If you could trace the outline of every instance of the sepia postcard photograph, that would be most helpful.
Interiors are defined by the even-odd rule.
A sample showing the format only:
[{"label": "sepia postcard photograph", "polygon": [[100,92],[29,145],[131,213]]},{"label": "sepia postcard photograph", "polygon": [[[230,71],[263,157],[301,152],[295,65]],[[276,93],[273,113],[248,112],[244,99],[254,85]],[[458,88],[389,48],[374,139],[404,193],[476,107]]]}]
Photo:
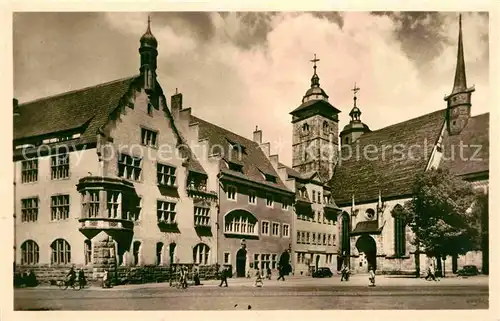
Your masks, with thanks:
[{"label": "sepia postcard photograph", "polygon": [[11,159],[13,165],[11,182],[13,211],[13,248],[5,245],[5,264],[13,264],[6,283],[13,293],[13,311],[137,311],[334,310],[487,310],[495,306],[490,300],[491,246],[489,229],[490,151],[490,111],[494,110],[490,76],[491,14],[489,10],[352,11],[346,10],[263,11],[215,10],[179,11],[164,5],[160,11],[12,11],[13,93],[4,93],[13,104]]}]

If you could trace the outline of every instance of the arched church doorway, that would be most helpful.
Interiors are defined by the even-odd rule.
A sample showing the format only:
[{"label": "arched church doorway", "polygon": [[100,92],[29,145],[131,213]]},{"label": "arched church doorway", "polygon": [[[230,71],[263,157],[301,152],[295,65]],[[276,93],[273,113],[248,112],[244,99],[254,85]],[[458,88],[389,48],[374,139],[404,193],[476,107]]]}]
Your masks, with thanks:
[{"label": "arched church doorway", "polygon": [[246,266],[246,262],[247,252],[244,248],[240,248],[242,249],[239,249],[236,255],[236,269],[237,277],[245,277],[246,275],[246,270],[245,272]]},{"label": "arched church doorway", "polygon": [[349,214],[345,212],[341,215],[340,234],[340,253],[339,257],[337,261],[337,270],[340,271],[344,263],[349,267],[350,251],[350,229]]},{"label": "arched church doorway", "polygon": [[371,266],[375,272],[377,267],[376,264],[376,257],[377,253],[376,248],[376,243],[372,236],[366,235],[363,235],[358,239],[356,243],[356,247],[360,253],[364,253],[367,262],[368,268],[368,270]]}]

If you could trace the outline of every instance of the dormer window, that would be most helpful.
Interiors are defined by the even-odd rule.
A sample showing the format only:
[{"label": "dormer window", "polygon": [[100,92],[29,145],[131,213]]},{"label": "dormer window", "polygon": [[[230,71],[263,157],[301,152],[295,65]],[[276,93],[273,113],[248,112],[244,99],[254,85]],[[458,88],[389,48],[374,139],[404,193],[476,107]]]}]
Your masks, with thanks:
[{"label": "dormer window", "polygon": [[243,173],[243,166],[240,164],[235,163],[231,162],[226,162],[227,164],[228,169],[239,172]]},{"label": "dormer window", "polygon": [[246,147],[239,143],[226,138],[230,145],[230,151],[235,151],[239,153],[246,154]]},{"label": "dormer window", "polygon": [[266,181],[269,182],[275,183],[277,182],[277,178],[275,176],[268,174],[264,174],[265,178]]}]

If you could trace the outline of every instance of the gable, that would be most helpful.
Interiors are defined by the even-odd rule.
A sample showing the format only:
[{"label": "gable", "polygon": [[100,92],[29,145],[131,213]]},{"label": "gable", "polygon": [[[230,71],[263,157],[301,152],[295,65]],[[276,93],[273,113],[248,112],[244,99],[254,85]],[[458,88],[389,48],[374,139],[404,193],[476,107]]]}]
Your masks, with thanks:
[{"label": "gable", "polygon": [[[191,122],[199,124],[199,140],[207,139],[210,151],[208,153],[218,154],[222,157],[221,161],[234,163],[241,166],[241,171],[235,171],[225,167],[225,165],[221,166],[221,171],[230,175],[284,190],[288,190],[269,160],[256,142],[236,134],[228,130],[208,122],[195,116],[191,116]],[[276,179],[276,183],[272,182],[266,181],[265,175],[273,175]],[[240,154],[239,150],[243,150]]]}]

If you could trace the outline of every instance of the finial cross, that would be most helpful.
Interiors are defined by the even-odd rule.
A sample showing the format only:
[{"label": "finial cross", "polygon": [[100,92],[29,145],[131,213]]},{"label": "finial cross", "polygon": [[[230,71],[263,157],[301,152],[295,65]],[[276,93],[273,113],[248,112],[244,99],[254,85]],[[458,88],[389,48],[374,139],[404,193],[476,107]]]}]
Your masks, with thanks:
[{"label": "finial cross", "polygon": [[313,59],[309,61],[314,63],[314,64],[313,68],[315,69],[317,68],[316,63],[317,62],[321,60],[317,58],[315,53],[314,55],[314,59]]},{"label": "finial cross", "polygon": [[357,92],[361,91],[360,90],[360,88],[356,86],[356,83],[355,83],[353,88],[350,90],[353,91],[355,96],[356,96]]}]

